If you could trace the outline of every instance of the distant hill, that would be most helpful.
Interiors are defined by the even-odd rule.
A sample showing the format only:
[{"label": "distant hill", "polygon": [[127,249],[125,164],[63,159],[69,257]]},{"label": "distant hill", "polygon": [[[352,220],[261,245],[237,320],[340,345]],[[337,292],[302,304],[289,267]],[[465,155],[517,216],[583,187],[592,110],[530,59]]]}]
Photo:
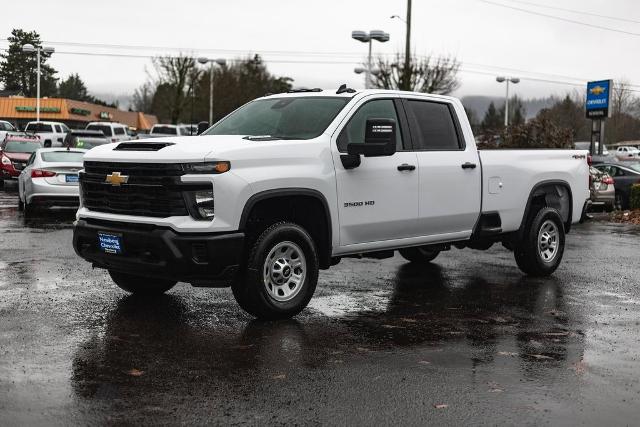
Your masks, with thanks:
[{"label": "distant hill", "polygon": [[[476,96],[466,96],[461,99],[464,106],[475,113],[476,118],[481,121],[483,118],[491,102],[494,102],[496,108],[502,107],[504,103],[504,97]],[[522,101],[526,111],[526,118],[530,119],[536,116],[541,109],[550,107],[558,100],[552,97],[546,98],[524,99]]]}]

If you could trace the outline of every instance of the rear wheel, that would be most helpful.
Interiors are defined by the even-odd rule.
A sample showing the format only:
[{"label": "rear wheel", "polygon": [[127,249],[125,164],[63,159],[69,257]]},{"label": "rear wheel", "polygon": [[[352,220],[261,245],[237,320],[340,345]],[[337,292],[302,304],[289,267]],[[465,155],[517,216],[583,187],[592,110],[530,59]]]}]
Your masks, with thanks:
[{"label": "rear wheel", "polygon": [[126,291],[136,295],[160,295],[171,289],[177,282],[175,281],[151,278],[113,271],[114,270],[109,270],[109,274],[118,287]]},{"label": "rear wheel", "polygon": [[556,209],[546,207],[539,210],[528,223],[524,233],[523,240],[515,247],[514,254],[517,265],[523,272],[531,276],[541,277],[551,275],[557,268],[561,262],[564,250],[565,240],[564,226],[560,214]]},{"label": "rear wheel", "polygon": [[232,290],[238,304],[247,312],[261,319],[281,319],[293,317],[304,309],[314,294],[318,278],[319,266],[314,242],[306,230],[294,223],[281,222],[273,225],[262,232],[249,249],[249,255],[245,265],[232,285]]},{"label": "rear wheel", "polygon": [[400,249],[399,252],[403,258],[404,258],[408,261],[416,263],[428,263],[432,261],[439,255],[440,251],[423,246],[415,247]]},{"label": "rear wheel", "polygon": [[21,197],[19,195],[18,202],[18,210],[20,211],[24,211],[25,207]]},{"label": "rear wheel", "polygon": [[619,210],[623,210],[628,209],[628,204],[625,200],[624,195],[620,192],[618,190],[615,194],[615,209]]}]

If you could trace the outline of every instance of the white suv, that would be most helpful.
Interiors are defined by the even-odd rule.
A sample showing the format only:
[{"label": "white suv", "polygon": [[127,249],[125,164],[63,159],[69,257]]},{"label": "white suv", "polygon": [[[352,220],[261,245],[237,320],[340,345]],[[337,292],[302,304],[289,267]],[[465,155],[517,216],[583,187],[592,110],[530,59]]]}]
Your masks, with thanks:
[{"label": "white suv", "polygon": [[64,123],[47,121],[34,121],[27,123],[24,131],[28,133],[38,134],[43,142],[44,147],[59,147],[63,146],[63,142],[67,134],[71,131]]},{"label": "white suv", "polygon": [[102,131],[104,135],[108,138],[110,142],[118,142],[127,141],[131,139],[128,130],[128,126],[120,123],[112,122],[90,122],[85,129],[88,130],[93,130]]}]

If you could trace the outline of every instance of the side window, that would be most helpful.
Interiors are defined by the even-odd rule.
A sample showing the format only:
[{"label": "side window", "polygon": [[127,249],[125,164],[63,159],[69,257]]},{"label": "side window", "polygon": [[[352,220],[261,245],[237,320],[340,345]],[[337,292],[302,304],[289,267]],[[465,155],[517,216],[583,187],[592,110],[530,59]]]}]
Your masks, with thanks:
[{"label": "side window", "polygon": [[61,124],[62,130],[62,131],[66,133],[70,132],[70,129],[65,124]]},{"label": "side window", "polygon": [[124,135],[125,133],[125,132],[124,128],[120,127],[114,127],[114,134],[117,135]]},{"label": "side window", "polygon": [[60,125],[55,125],[55,131],[58,133],[62,133],[62,129]]},{"label": "side window", "polygon": [[32,153],[28,160],[27,165],[28,166],[32,164],[33,164],[33,161],[34,163],[36,153],[34,153],[36,152]]},{"label": "side window", "polygon": [[414,148],[418,150],[458,150],[462,149],[453,117],[452,112],[448,104],[435,102],[414,100],[410,99],[405,102],[410,129],[414,143]]},{"label": "side window", "polygon": [[393,99],[380,99],[370,101],[361,106],[351,118],[345,127],[341,131],[337,141],[339,152],[346,152],[348,143],[364,143],[365,127],[367,119],[380,118],[386,118],[395,120],[396,124],[396,149],[399,151],[403,150],[403,145],[400,124]]}]

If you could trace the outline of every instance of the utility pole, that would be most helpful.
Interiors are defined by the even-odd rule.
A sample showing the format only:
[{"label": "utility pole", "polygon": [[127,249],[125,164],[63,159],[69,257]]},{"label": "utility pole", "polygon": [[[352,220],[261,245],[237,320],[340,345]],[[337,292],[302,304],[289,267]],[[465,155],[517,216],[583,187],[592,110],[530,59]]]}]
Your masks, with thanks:
[{"label": "utility pole", "polygon": [[401,89],[406,90],[410,90],[410,82],[411,52],[410,48],[411,26],[411,16],[412,0],[407,0],[406,32],[405,51],[405,57],[403,75],[402,81],[402,85]]}]

